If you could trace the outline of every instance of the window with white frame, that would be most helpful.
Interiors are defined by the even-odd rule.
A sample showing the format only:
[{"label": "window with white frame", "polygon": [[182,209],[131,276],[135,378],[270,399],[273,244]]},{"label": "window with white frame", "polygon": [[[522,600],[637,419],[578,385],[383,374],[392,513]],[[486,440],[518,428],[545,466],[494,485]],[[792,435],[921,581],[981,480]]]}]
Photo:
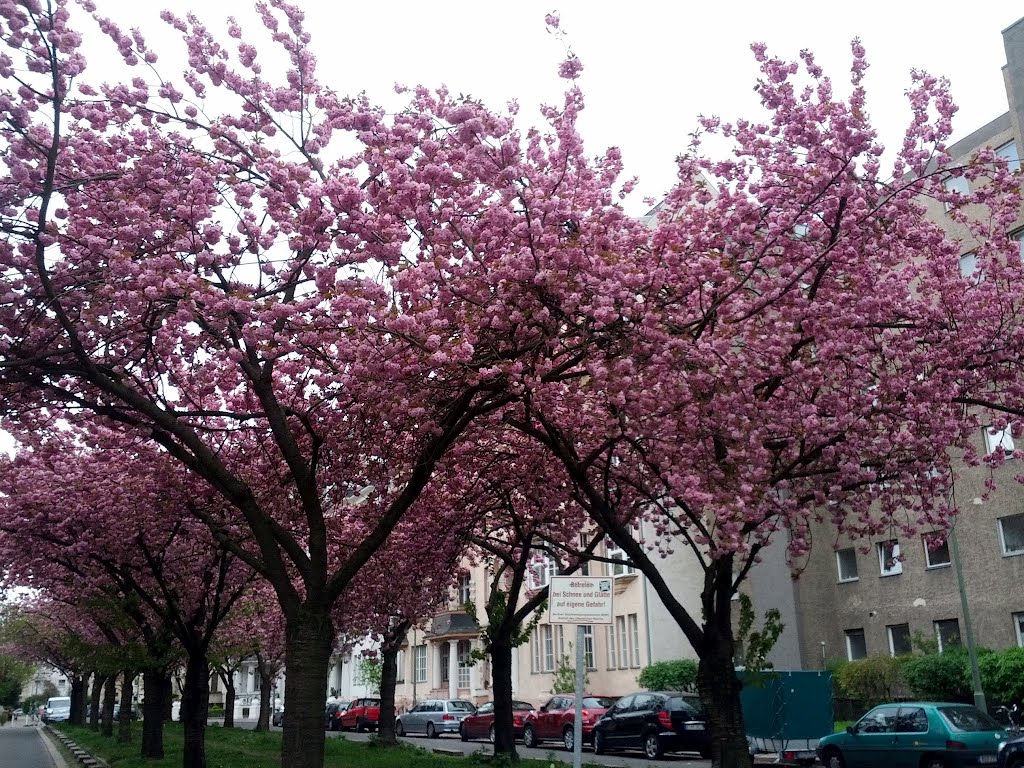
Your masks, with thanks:
[{"label": "window with white frame", "polygon": [[1015,555],[1024,554],[1024,512],[1014,515],[1003,517],[998,520],[1003,555]]},{"label": "window with white frame", "polygon": [[1020,170],[1020,161],[1017,146],[1014,140],[1007,143],[997,148],[996,153],[999,158],[1007,163],[1008,169],[1012,172],[1016,172]]},{"label": "window with white frame", "polygon": [[939,651],[962,645],[958,619],[954,619],[936,620],[933,624]]},{"label": "window with white frame", "polygon": [[534,589],[539,589],[549,585],[551,579],[557,572],[557,565],[553,558],[545,555],[541,555],[534,559],[530,567],[530,586]]},{"label": "window with white frame", "polygon": [[463,572],[459,574],[458,585],[458,602],[459,606],[464,606],[472,601],[472,584],[471,575],[467,572]]},{"label": "window with white frame", "polygon": [[398,650],[396,657],[396,682],[401,683],[405,682],[405,650]]},{"label": "window with white frame", "polygon": [[427,678],[427,645],[418,645],[414,647],[414,680],[418,683],[426,682]]},{"label": "window with white frame", "polygon": [[634,567],[626,564],[627,559],[623,550],[610,540],[608,540],[606,546],[606,557],[613,562],[607,563],[607,575],[615,577],[633,574],[635,571]]},{"label": "window with white frame", "polygon": [[951,559],[948,540],[945,534],[939,533],[922,534],[922,541],[925,554],[927,568],[935,568],[946,567],[951,564]]},{"label": "window with white frame", "polygon": [[615,616],[616,638],[618,649],[618,667],[623,669],[629,667],[629,654],[628,639],[626,627],[626,616]]},{"label": "window with white frame", "polygon": [[839,582],[848,582],[857,581],[859,578],[857,562],[857,554],[854,546],[836,551],[836,555],[838,578]]},{"label": "window with white frame", "polygon": [[550,672],[555,669],[554,628],[550,624],[540,625],[543,648],[543,671]]},{"label": "window with white frame", "polygon": [[614,625],[606,625],[607,643],[607,669],[615,669],[617,666],[617,661],[615,635],[615,629]]},{"label": "window with white frame", "polygon": [[976,252],[969,252],[962,255],[959,260],[959,269],[961,277],[967,280],[975,282],[980,282],[982,278],[978,263],[978,258]]},{"label": "window with white frame", "polygon": [[466,639],[458,640],[457,647],[458,678],[457,683],[458,687],[464,689],[469,689],[471,682],[471,670],[472,666],[471,651],[471,641]]},{"label": "window with white frame", "polygon": [[1024,647],[1024,612],[1017,612],[1012,614],[1013,621],[1016,640],[1018,646]]},{"label": "window with white frame", "polygon": [[911,654],[912,650],[911,638],[909,624],[903,623],[904,624],[891,625],[887,626],[887,633],[889,645],[890,655],[894,657],[907,655]]},{"label": "window with white frame", "polygon": [[1024,229],[1020,229],[1010,234],[1010,239],[1017,242],[1019,254],[1022,260],[1024,260]]},{"label": "window with white frame", "polygon": [[867,657],[866,640],[863,628],[845,630],[844,634],[845,636],[848,660],[851,661]]},{"label": "window with white frame", "polygon": [[596,669],[596,662],[593,625],[585,625],[583,628],[583,642],[584,664],[586,669],[591,670]]},{"label": "window with white frame", "polygon": [[1002,448],[1007,458],[1011,458],[1011,455],[1015,449],[1015,446],[1010,425],[1001,429],[990,426],[984,429],[986,454],[991,454],[998,448]]},{"label": "window with white frame", "polygon": [[450,667],[451,645],[448,641],[440,644],[438,653],[440,677],[442,682],[448,682],[450,679]]},{"label": "window with white frame", "polygon": [[635,613],[628,614],[627,618],[630,642],[630,663],[631,667],[640,667],[639,626],[638,615]]},{"label": "window with white frame", "polygon": [[878,554],[880,573],[881,576],[889,576],[901,574],[903,569],[903,564],[900,559],[900,548],[897,539],[884,542],[880,542],[876,545]]},{"label": "window with white frame", "polygon": [[[964,196],[970,195],[969,181],[963,176],[948,176],[943,181],[943,185],[946,191]],[[946,202],[944,204],[946,212],[950,210],[954,207],[954,203]]]},{"label": "window with white frame", "polygon": [[535,627],[532,633],[530,645],[531,645],[531,673],[540,673],[543,667],[542,650],[539,627]]}]

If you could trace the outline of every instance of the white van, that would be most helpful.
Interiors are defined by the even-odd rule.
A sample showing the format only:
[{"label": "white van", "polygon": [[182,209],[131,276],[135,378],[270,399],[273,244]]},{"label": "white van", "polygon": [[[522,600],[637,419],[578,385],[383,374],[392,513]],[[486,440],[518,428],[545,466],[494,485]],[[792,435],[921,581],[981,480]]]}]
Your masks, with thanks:
[{"label": "white van", "polygon": [[61,722],[70,720],[71,701],[70,697],[52,697],[47,700],[45,712],[43,718],[44,722]]}]

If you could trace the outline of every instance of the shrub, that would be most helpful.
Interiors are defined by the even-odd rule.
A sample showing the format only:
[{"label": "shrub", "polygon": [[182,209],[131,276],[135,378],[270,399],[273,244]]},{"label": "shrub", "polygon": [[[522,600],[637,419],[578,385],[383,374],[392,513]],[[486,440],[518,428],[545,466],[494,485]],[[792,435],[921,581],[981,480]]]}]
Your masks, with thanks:
[{"label": "shrub", "polygon": [[942,701],[973,702],[973,688],[970,675],[967,653],[963,648],[953,648],[938,654],[911,657],[903,664],[903,675],[913,696],[923,699]]},{"label": "shrub", "polygon": [[690,690],[694,688],[697,676],[697,661],[692,659],[681,659],[668,661],[657,662],[644,668],[638,677],[637,681],[640,686],[648,690]]},{"label": "shrub", "polygon": [[978,660],[984,689],[991,705],[1006,705],[1018,702],[1024,702],[1024,648],[1016,647],[986,654]]},{"label": "shrub", "polygon": [[837,665],[833,672],[833,681],[839,694],[843,697],[851,699],[868,708],[903,695],[905,688],[903,667],[912,661],[911,657],[873,656]]}]

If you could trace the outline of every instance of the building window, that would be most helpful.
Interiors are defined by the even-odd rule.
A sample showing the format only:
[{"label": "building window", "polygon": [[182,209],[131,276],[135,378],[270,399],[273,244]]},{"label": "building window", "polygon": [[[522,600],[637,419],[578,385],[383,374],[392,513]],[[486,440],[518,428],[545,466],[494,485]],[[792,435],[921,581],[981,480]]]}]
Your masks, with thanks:
[{"label": "building window", "polygon": [[440,676],[441,682],[450,682],[450,659],[451,651],[449,642],[443,642],[439,647],[439,656]]},{"label": "building window", "polygon": [[880,571],[880,576],[888,576],[901,574],[903,569],[903,564],[900,559],[900,548],[897,540],[889,540],[891,541],[881,542],[876,545],[878,554]]},{"label": "building window", "polygon": [[609,539],[606,545],[606,557],[614,562],[607,563],[607,575],[615,577],[633,574],[635,571],[634,567],[626,564],[626,557],[624,552],[615,544]]},{"label": "building window", "polygon": [[457,684],[459,688],[466,689],[470,688],[471,682],[471,669],[472,665],[471,654],[471,641],[463,639],[457,642],[457,647],[458,677]]},{"label": "building window", "polygon": [[427,679],[427,645],[417,645],[414,649],[414,678],[417,683],[425,683]]},{"label": "building window", "polygon": [[545,624],[540,626],[543,649],[543,666],[542,671],[547,672],[553,671],[555,667],[554,638],[553,627],[549,624]]},{"label": "building window", "polygon": [[617,665],[615,633],[615,629],[613,625],[607,625],[607,665],[608,669],[615,669]]},{"label": "building window", "polygon": [[890,652],[891,656],[898,656],[909,655],[912,651],[911,639],[910,635],[909,624],[903,624],[891,625],[887,626],[887,632]]},{"label": "building window", "polygon": [[836,555],[837,567],[839,582],[846,582],[857,581],[859,577],[858,573],[856,552],[855,548],[851,547],[836,551]]},{"label": "building window", "polygon": [[399,650],[396,655],[396,683],[405,683],[405,651]]},{"label": "building window", "polygon": [[628,614],[628,620],[631,646],[630,651],[630,663],[632,667],[640,667],[640,656],[639,639],[638,614]]},{"label": "building window", "polygon": [[951,562],[948,540],[945,534],[938,533],[922,534],[922,539],[925,555],[927,568],[936,568],[949,566]]},{"label": "building window", "polygon": [[978,260],[976,252],[968,252],[960,257],[959,262],[959,269],[962,278],[975,282],[980,282],[982,278],[978,265]]},{"label": "building window", "polygon": [[466,605],[472,601],[472,587],[471,574],[464,572],[459,574],[458,587],[458,603],[460,607]]},{"label": "building window", "polygon": [[540,589],[549,585],[551,579],[557,572],[557,567],[553,558],[545,555],[541,555],[534,560],[530,567],[530,576],[531,588],[536,589]]},{"label": "building window", "polygon": [[939,652],[951,648],[956,647],[961,645],[961,640],[958,619],[947,619],[933,622],[936,638],[937,639]]},{"label": "building window", "polygon": [[583,628],[583,640],[584,662],[585,668],[589,670],[596,669],[596,660],[594,642],[594,634],[592,625],[585,625]]},{"label": "building window", "polygon": [[1008,426],[1002,429],[997,429],[993,427],[986,427],[984,431],[985,440],[986,454],[992,454],[998,448],[1002,448],[1004,453],[1008,459],[1013,457],[1011,455],[1015,449],[1014,441],[1011,432],[1011,428]]},{"label": "building window", "polygon": [[853,629],[845,630],[845,636],[848,660],[852,661],[867,657],[866,640],[863,628]]},{"label": "building window", "polygon": [[1020,162],[1017,147],[1015,141],[1011,141],[997,148],[996,153],[999,158],[1007,163],[1008,170],[1012,172],[1018,172],[1020,169]]},{"label": "building window", "polygon": [[1024,554],[1024,513],[1002,517],[998,521],[1003,555],[1009,555]]},{"label": "building window", "polygon": [[629,648],[628,637],[626,633],[626,616],[615,616],[616,640],[618,648],[618,667],[623,669],[629,667]]},{"label": "building window", "polygon": [[[951,193],[955,193],[959,195],[966,196],[970,194],[970,190],[968,180],[963,176],[948,176],[943,181],[943,185],[946,191]],[[944,202],[945,210],[948,211],[955,207],[955,203],[951,202]]]},{"label": "building window", "polygon": [[1013,621],[1017,645],[1024,648],[1024,612],[1018,612],[1013,614]]}]

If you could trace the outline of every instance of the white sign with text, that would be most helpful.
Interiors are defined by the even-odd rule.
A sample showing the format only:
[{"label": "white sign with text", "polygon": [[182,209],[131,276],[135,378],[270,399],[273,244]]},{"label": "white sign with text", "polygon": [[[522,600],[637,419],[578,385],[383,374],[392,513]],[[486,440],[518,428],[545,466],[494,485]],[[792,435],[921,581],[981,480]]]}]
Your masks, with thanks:
[{"label": "white sign with text", "polygon": [[549,587],[549,621],[554,624],[613,624],[613,578],[605,576],[552,576]]}]

